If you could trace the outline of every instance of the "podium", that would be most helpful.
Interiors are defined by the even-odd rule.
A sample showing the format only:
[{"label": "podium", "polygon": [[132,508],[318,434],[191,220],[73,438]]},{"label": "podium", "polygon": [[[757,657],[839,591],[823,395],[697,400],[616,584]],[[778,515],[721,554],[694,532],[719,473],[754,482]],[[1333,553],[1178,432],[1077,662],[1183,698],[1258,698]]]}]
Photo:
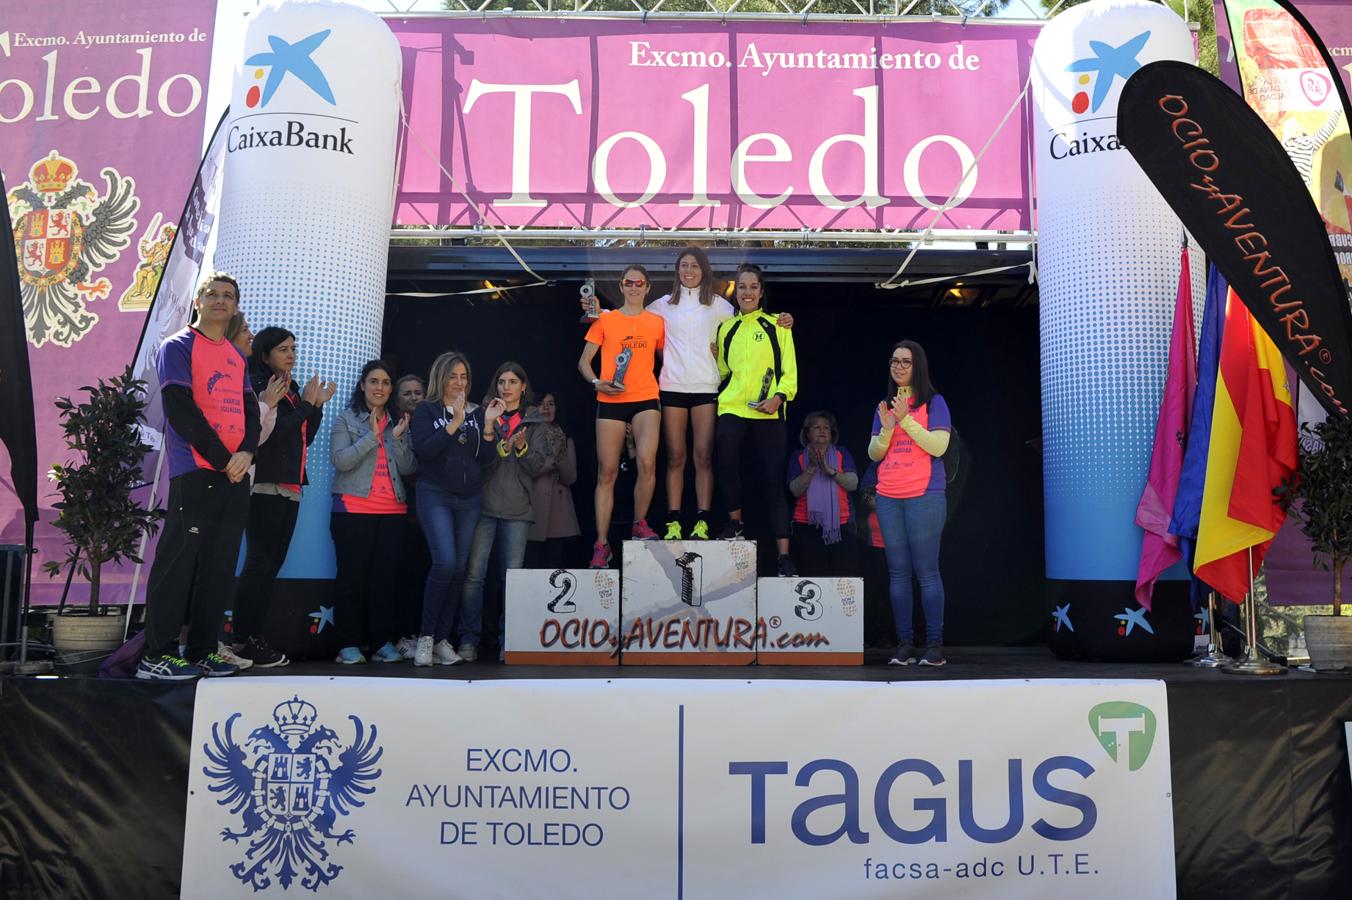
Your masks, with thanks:
[{"label": "podium", "polygon": [[745,665],[755,661],[757,642],[756,599],[756,546],[748,540],[724,541],[624,541],[620,635],[621,662],[625,665]]},{"label": "podium", "polygon": [[793,578],[760,578],[757,584],[758,616],[762,632],[757,661],[765,665],[863,665],[863,583],[861,578]]},{"label": "podium", "polygon": [[507,572],[505,623],[504,662],[510,664],[618,666],[620,597],[618,573],[611,569],[514,569]]}]

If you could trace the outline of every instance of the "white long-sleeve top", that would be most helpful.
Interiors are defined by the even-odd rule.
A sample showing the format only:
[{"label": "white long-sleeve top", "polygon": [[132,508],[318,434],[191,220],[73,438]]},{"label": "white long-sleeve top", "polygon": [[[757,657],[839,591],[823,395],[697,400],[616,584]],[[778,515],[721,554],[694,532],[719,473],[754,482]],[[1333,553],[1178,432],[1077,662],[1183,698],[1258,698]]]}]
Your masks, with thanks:
[{"label": "white long-sleeve top", "polygon": [[647,308],[664,319],[667,328],[659,384],[660,390],[684,393],[717,393],[719,380],[716,361],[710,349],[720,323],[734,316],[735,311],[729,301],[715,293],[711,305],[702,305],[699,300],[699,289],[681,287],[679,302],[672,304],[670,295],[664,295]]}]

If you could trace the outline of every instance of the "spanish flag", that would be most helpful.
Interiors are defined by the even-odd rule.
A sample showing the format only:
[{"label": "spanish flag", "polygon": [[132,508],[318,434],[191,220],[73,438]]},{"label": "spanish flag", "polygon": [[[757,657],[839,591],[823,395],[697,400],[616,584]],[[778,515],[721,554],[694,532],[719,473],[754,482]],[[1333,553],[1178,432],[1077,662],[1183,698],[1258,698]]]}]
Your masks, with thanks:
[{"label": "spanish flag", "polygon": [[1286,515],[1275,501],[1273,489],[1294,472],[1298,464],[1296,417],[1286,367],[1276,347],[1233,291],[1229,291],[1222,340],[1195,561],[1195,574],[1233,602],[1241,602],[1250,587],[1249,548],[1253,548],[1252,563],[1255,573]]}]

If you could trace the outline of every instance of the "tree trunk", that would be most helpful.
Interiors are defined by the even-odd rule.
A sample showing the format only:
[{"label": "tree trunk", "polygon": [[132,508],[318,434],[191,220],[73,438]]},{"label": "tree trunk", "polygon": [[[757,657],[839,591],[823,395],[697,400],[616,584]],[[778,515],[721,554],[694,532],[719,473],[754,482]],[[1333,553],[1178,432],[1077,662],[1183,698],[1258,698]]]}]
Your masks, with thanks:
[{"label": "tree trunk", "polygon": [[93,616],[98,615],[100,594],[101,563],[95,562],[90,562],[90,569],[91,574],[90,585],[89,615]]}]

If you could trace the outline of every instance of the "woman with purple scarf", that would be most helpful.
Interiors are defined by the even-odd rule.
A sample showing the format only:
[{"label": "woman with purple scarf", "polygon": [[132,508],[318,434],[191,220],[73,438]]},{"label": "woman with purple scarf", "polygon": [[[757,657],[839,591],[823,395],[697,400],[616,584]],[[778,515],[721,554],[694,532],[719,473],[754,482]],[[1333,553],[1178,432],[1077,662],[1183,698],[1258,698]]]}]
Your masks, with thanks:
[{"label": "woman with purple scarf", "polygon": [[854,573],[849,534],[853,529],[853,513],[849,497],[858,485],[858,475],[853,458],[847,449],[838,445],[839,435],[837,421],[831,411],[819,410],[807,415],[800,433],[800,443],[803,449],[792,454],[788,462],[787,477],[790,491],[796,499],[792,521],[791,539],[794,557],[802,575],[815,577],[842,576]]}]

